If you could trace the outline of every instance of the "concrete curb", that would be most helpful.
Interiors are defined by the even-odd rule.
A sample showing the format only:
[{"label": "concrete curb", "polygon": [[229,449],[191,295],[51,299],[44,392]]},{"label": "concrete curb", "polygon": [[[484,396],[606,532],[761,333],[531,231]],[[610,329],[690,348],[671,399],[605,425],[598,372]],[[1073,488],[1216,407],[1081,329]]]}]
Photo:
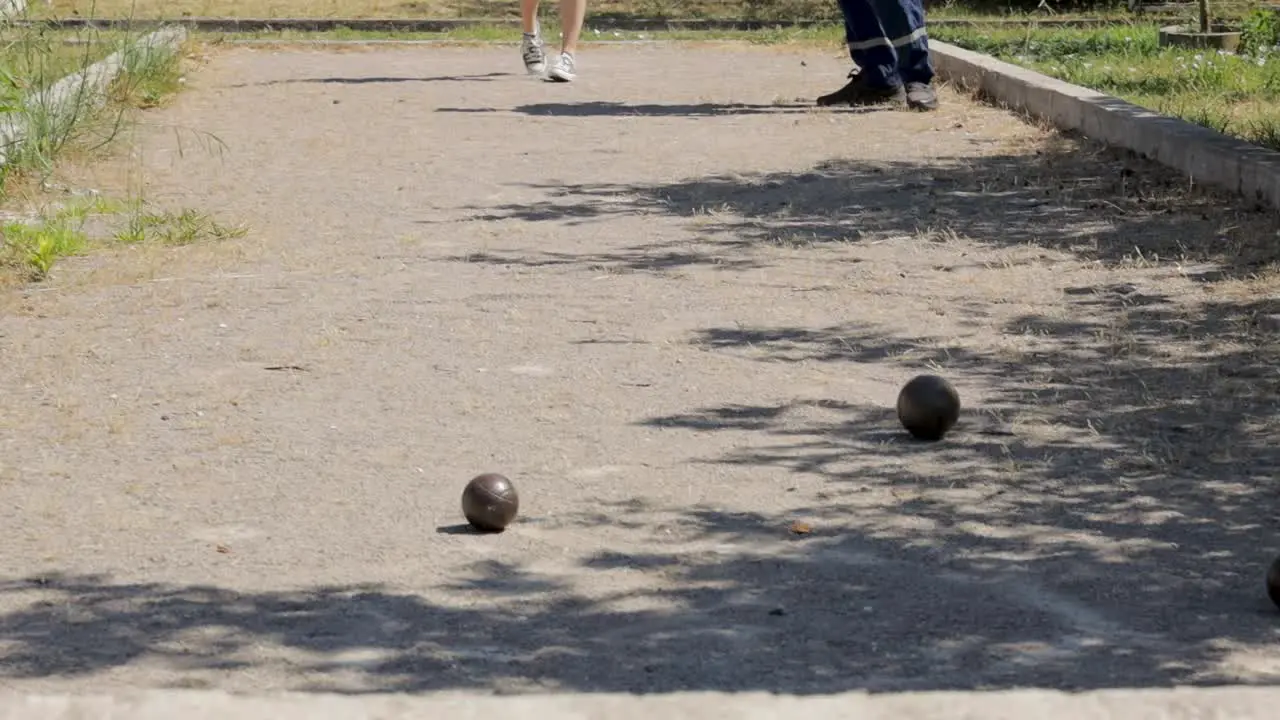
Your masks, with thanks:
[{"label": "concrete curb", "polygon": [[23,13],[26,9],[28,4],[26,0],[0,0],[0,19],[13,18]]},{"label": "concrete curb", "polygon": [[1280,689],[1255,687],[1217,687],[1102,691],[1079,693],[1038,690],[987,692],[926,692],[903,694],[870,694],[861,692],[821,696],[793,696],[752,693],[697,692],[662,695],[600,694],[497,696],[453,692],[427,695],[375,694],[361,696],[289,693],[266,695],[235,695],[219,691],[140,691],[107,695],[63,696],[0,695],[0,720],[227,720],[417,720],[434,717],[455,720],[547,720],[554,718],[578,720],[719,720],[774,720],[778,718],[809,717],[830,720],[955,720],[963,717],[995,720],[1272,720],[1280,694]]},{"label": "concrete curb", "polygon": [[[375,32],[440,32],[477,27],[518,27],[520,21],[510,18],[435,19],[393,18],[272,18],[187,17],[170,19],[68,18],[28,21],[59,28],[142,29],[167,25],[180,25],[197,32],[267,32],[287,30],[306,32],[320,32],[340,30]],[[799,28],[839,24],[839,19],[793,19],[769,21],[738,19],[689,19],[640,18],[589,14],[584,29],[635,31],[683,30],[696,31],[755,30],[778,28]],[[1111,25],[1115,22],[1099,19],[1073,19],[1069,20],[1037,20],[1036,24],[1048,27],[1085,27]],[[971,20],[940,19],[930,21],[930,25],[938,26],[974,24]],[[1025,26],[1026,21],[984,20],[982,24]]]},{"label": "concrete curb", "polygon": [[125,67],[135,53],[175,53],[188,36],[188,31],[182,27],[168,27],[151,33],[82,70],[64,77],[45,90],[28,96],[24,101],[27,111],[0,116],[0,165],[5,164],[10,156],[25,142],[30,133],[30,125],[36,118],[45,123],[70,122],[69,112],[83,106],[86,100],[93,104],[100,102],[108,85]]},{"label": "concrete curb", "polygon": [[1077,131],[1090,138],[1113,146],[1128,149],[1182,172],[1197,183],[1237,193],[1247,200],[1280,209],[1280,154],[1180,119],[1162,115],[1112,96],[1072,84],[971,51],[931,39],[930,46],[938,76],[998,104],[1039,118],[1061,129]]}]

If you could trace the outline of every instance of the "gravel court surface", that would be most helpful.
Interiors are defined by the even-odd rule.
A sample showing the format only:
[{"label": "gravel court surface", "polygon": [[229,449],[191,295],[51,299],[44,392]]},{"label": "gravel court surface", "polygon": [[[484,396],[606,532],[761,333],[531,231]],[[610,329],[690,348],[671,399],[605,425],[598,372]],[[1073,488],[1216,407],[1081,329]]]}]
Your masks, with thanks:
[{"label": "gravel court surface", "polygon": [[[842,81],[847,65],[838,52],[655,45],[585,49],[578,83],[558,86],[524,77],[514,48],[376,49],[344,52],[244,48],[217,50],[171,107],[153,112],[138,144],[150,198],[165,206],[198,206],[251,225],[249,238],[149,257],[111,256],[74,261],[47,291],[14,294],[0,323],[0,521],[11,533],[0,564],[0,673],[13,688],[215,687],[234,690],[741,691],[815,692],[1014,687],[1128,687],[1194,682],[1270,682],[1276,671],[1274,620],[1260,598],[1261,496],[1271,422],[1206,367],[1258,368],[1271,345],[1251,331],[1228,335],[1205,351],[1207,293],[1234,301],[1253,287],[1230,271],[1209,288],[1191,262],[1111,257],[1110,248],[1205,243],[1267,220],[1189,201],[1141,214],[1109,184],[1134,175],[1122,161],[1071,148],[1006,113],[945,92],[940,113],[814,111],[811,99]],[[961,387],[965,429],[936,447],[903,442],[891,412],[898,387],[913,374],[939,367]],[[521,518],[503,535],[477,537],[460,527],[459,492],[472,474],[505,471],[522,493]],[[1184,424],[1182,446],[1167,442],[1177,412],[1216,421]],[[1199,388],[1179,410],[1167,396],[1179,385]],[[197,131],[225,142],[221,155],[198,148]],[[119,168],[104,167],[81,179],[110,184]],[[1178,182],[1140,165],[1168,195]]]}]

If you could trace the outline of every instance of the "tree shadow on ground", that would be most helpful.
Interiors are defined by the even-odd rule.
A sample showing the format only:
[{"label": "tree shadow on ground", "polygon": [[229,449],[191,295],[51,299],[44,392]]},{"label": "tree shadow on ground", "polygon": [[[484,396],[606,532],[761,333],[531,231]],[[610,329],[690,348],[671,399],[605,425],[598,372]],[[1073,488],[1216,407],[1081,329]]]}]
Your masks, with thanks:
[{"label": "tree shadow on ground", "polygon": [[[156,658],[188,672],[252,670],[261,645],[292,651],[286,680],[296,689],[356,692],[458,689],[647,692],[702,690],[814,693],[1039,686],[1078,689],[1276,681],[1273,659],[1280,623],[1262,593],[1261,576],[1274,551],[1280,431],[1275,416],[1280,348],[1253,320],[1278,310],[1273,301],[1235,297],[1224,289],[1275,262],[1274,216],[1235,209],[1216,196],[1175,191],[1176,182],[1129,160],[1085,160],[1065,154],[940,162],[936,166],[828,164],[809,172],[626,188],[569,187],[551,204],[502,208],[506,216],[545,221],[634,211],[688,218],[717,205],[707,251],[740,260],[781,234],[803,231],[820,240],[876,239],[938,227],[988,245],[1040,245],[1110,267],[1157,255],[1184,259],[1170,269],[1213,289],[1190,303],[1122,284],[1065,289],[1062,317],[1020,316],[1002,322],[1003,333],[1035,335],[1038,342],[997,351],[855,323],[818,327],[706,327],[689,340],[708,350],[769,363],[823,363],[833,367],[892,362],[920,371],[939,365],[964,391],[983,390],[953,435],[936,445],[906,441],[890,409],[835,399],[690,408],[681,414],[635,419],[645,427],[708,438],[701,455],[671,460],[776,470],[781,481],[817,481],[786,515],[648,505],[638,500],[559,520],[579,528],[606,523],[620,541],[585,558],[570,574],[547,577],[503,562],[480,562],[427,597],[380,587],[322,587],[290,592],[234,592],[223,588],[116,583],[105,577],[50,575],[0,583],[0,678],[78,677]],[[596,583],[614,572],[660,577],[664,582]],[[796,518],[812,521],[813,533],[787,533]]]},{"label": "tree shadow on ground", "polygon": [[[935,548],[934,564],[972,574],[1011,573],[1046,593],[1081,628],[1106,619],[1110,627],[1087,633],[1090,650],[1067,650],[1069,633],[1028,661],[1034,678],[1058,652],[1083,664],[1072,678],[1088,678],[1100,666],[1117,686],[1238,681],[1276,682],[1274,651],[1280,624],[1264,593],[1263,575],[1280,547],[1274,533],[1280,518],[1274,469],[1279,462],[1280,343],[1256,321],[1280,311],[1280,303],[1267,296],[1227,293],[1210,280],[1204,295],[1179,301],[1129,285],[1067,289],[1060,318],[1028,314],[1011,318],[995,330],[1003,337],[1035,336],[1036,340],[995,350],[856,322],[822,327],[734,326],[702,328],[689,341],[705,349],[765,363],[847,364],[851,372],[866,364],[888,363],[905,372],[941,372],[955,381],[972,405],[954,433],[938,445],[910,441],[891,410],[833,401],[703,407],[641,423],[677,433],[732,435],[731,450],[687,460],[773,470],[824,480],[823,496],[845,521],[867,535]],[[1277,250],[1251,244],[1221,247],[1183,230],[1177,239],[1218,278],[1275,270],[1260,264]],[[1139,254],[1154,254],[1141,233],[1091,244],[1088,258],[1120,259],[1122,241]],[[973,634],[977,647],[988,648],[1007,639]],[[1176,212],[1170,222],[1195,225]],[[1252,243],[1269,243],[1269,234],[1257,234]]]},{"label": "tree shadow on ground", "polygon": [[[551,184],[533,187],[546,195],[539,202],[463,207],[473,221],[517,220],[575,225],[626,215],[696,220],[699,252],[740,261],[755,250],[872,240],[922,234],[963,236],[988,246],[1031,245],[1074,253],[1082,258],[1111,263],[1179,258],[1186,264],[1212,262],[1214,268],[1185,268],[1186,272],[1207,272],[1205,280],[1248,276],[1275,258],[1276,215],[1245,207],[1241,201],[1211,192],[1188,190],[1186,180],[1147,161],[1065,139],[1032,152],[976,157],[939,158],[929,162],[832,160],[806,171],[703,177],[661,184]],[[537,253],[494,253],[502,262],[537,261]],[[644,253],[643,244],[630,251]]]},{"label": "tree shadow on ground", "polygon": [[[775,115],[813,112],[812,104],[797,103],[785,104],[712,103],[678,104],[633,103],[602,101],[590,101],[575,103],[544,103],[521,105],[509,109],[476,107],[472,108],[445,107],[437,108],[435,112],[452,113],[502,113],[509,112],[537,116],[582,117],[694,117],[740,115]],[[866,109],[850,108],[838,108],[831,112],[852,113],[870,112]]]},{"label": "tree shadow on ground", "polygon": [[[960,578],[1017,577],[1003,597],[972,597],[945,581],[931,612],[973,612],[973,618],[935,620],[901,596],[890,600],[919,622],[919,636],[940,641],[927,649],[908,629],[884,655],[878,682],[867,667],[841,666],[852,687],[955,687],[1020,684],[1089,687],[1276,681],[1274,650],[1280,627],[1261,585],[1266,566],[1280,549],[1274,469],[1280,461],[1280,382],[1275,293],[1278,218],[1231,197],[1187,188],[1185,180],[1145,161],[1066,140],[1032,154],[941,160],[928,164],[832,161],[807,172],[706,178],[656,185],[583,185],[550,191],[546,202],[485,209],[495,217],[551,219],[631,212],[697,220],[707,254],[761,259],[761,248],[818,248],[825,243],[879,242],[909,236],[961,237],[978,248],[1035,248],[1062,253],[1109,275],[1132,268],[1136,281],[1064,286],[1053,316],[1029,312],[999,321],[999,336],[1035,338],[997,349],[854,322],[819,327],[738,325],[702,328],[689,342],[707,350],[772,363],[891,364],[905,371],[942,372],[982,398],[947,441],[935,445],[907,442],[889,408],[864,407],[835,400],[769,405],[729,404],[641,421],[665,432],[732,436],[731,449],[684,460],[774,470],[825,482],[813,514],[856,529],[832,544],[845,552],[900,558],[916,574],[948,569]],[[831,571],[852,597],[893,577],[847,567]],[[862,625],[849,616],[841,626],[881,639],[880,624],[899,621],[873,614]],[[1012,596],[1048,618],[1019,632]],[[947,671],[942,646],[954,647],[968,673]],[[986,323],[982,309],[959,306],[948,311]],[[1166,294],[1187,279],[1199,285],[1199,293]],[[966,260],[934,270],[955,271]]]},{"label": "tree shadow on ground", "polygon": [[257,86],[270,86],[292,84],[341,84],[346,85],[457,82],[490,82],[496,79],[512,76],[512,73],[502,72],[480,74],[437,76],[377,76],[294,78],[235,84],[228,86],[234,88]]},{"label": "tree shadow on ground", "polygon": [[[1280,519],[1274,470],[1280,460],[1280,426],[1275,413],[1280,384],[1276,343],[1253,337],[1245,319],[1256,307],[1213,301],[1190,322],[1183,312],[1120,308],[1132,327],[1121,348],[1083,341],[1077,328],[1068,328],[1040,354],[982,353],[959,344],[940,347],[934,338],[917,338],[921,352],[903,365],[923,373],[941,370],[964,390],[982,387],[987,401],[966,410],[955,432],[938,444],[915,442],[899,426],[892,409],[830,401],[706,407],[642,422],[674,433],[731,434],[733,450],[686,460],[772,470],[824,480],[817,516],[852,526],[865,535],[931,549],[933,556],[918,569],[945,568],[972,576],[1013,574],[1019,587],[1043,594],[1041,608],[1076,626],[1052,641],[1032,633],[1016,640],[986,625],[969,629],[974,676],[988,678],[992,667],[981,656],[1008,642],[1049,643],[1019,660],[1033,685],[1054,674],[1058,659],[1076,668],[1053,680],[1069,686],[1275,682],[1274,651],[1280,624],[1264,593],[1263,575],[1280,547],[1273,531]],[[912,340],[852,324],[825,328],[708,328],[693,341],[764,362],[875,363],[899,354]]]},{"label": "tree shadow on ground", "polygon": [[724,270],[740,270],[762,267],[761,263],[750,258],[731,258],[713,253],[670,248],[664,249],[657,244],[652,243],[610,251],[585,254],[548,251],[540,253],[535,257],[485,252],[475,252],[452,256],[447,260],[497,266],[536,268],[592,269],[602,271],[665,272],[693,266],[701,266]]},{"label": "tree shadow on ground", "polygon": [[[946,371],[963,388],[988,384],[989,401],[967,410],[958,429],[942,443],[911,442],[897,426],[891,409],[838,400],[722,405],[636,421],[669,433],[733,434],[732,449],[672,461],[773,469],[783,484],[805,476],[821,482],[785,515],[619,502],[557,521],[579,528],[600,524],[623,534],[564,573],[550,576],[504,562],[483,561],[436,587],[432,598],[382,587],[323,587],[291,592],[234,592],[223,588],[115,583],[100,577],[43,576],[0,583],[0,640],[6,648],[0,678],[79,677],[133,663],[159,662],[188,673],[252,672],[263,660],[254,649],[271,646],[273,667],[294,690],[349,692],[475,689],[505,692],[564,691],[649,693],[699,690],[804,693],[1041,687],[1075,689],[1276,682],[1276,673],[1264,662],[1280,639],[1280,622],[1263,595],[1262,575],[1277,546],[1274,479],[1280,436],[1273,414],[1277,385],[1273,350],[1224,350],[1184,358],[1110,354],[1068,344],[1040,364],[948,346]],[[715,352],[749,352],[761,362],[875,363],[908,341],[850,325],[817,329],[710,329]],[[1218,323],[1229,308],[1207,307],[1202,325],[1176,336],[1197,345],[1211,329],[1228,348],[1238,339]],[[650,578],[605,591],[608,572]],[[794,518],[813,524],[807,536],[787,533]],[[1148,318],[1149,334],[1179,318]]]},{"label": "tree shadow on ground", "polygon": [[[1230,652],[1220,641],[1246,635],[1251,644],[1275,643],[1274,620],[1245,590],[1242,576],[1205,578],[1179,573],[1200,565],[1170,551],[1174,566],[1161,566],[1156,554],[1115,582],[1103,552],[1086,541],[1062,542],[1044,527],[1027,526],[1000,538],[960,538],[965,516],[908,542],[891,521],[893,513],[928,514],[928,503],[881,509],[831,500],[809,509],[818,529],[808,536],[787,535],[785,518],[704,508],[671,509],[631,502],[602,508],[602,516],[646,534],[677,526],[684,540],[705,543],[705,551],[637,552],[603,548],[580,563],[585,579],[616,572],[659,574],[671,581],[667,587],[579,595],[559,580],[496,561],[479,563],[473,575],[449,585],[456,599],[445,604],[375,585],[322,587],[292,592],[236,592],[215,587],[116,583],[98,576],[44,576],[0,583],[0,600],[14,609],[0,618],[7,656],[0,677],[15,679],[83,676],[137,662],[162,663],[184,674],[250,672],[261,663],[288,669],[284,679],[290,689],[347,693],[471,689],[502,692],[567,691],[650,693],[703,690],[808,693],[994,688],[1036,686],[1076,689],[1222,682],[1207,671]],[[823,522],[852,514],[864,516],[865,532],[825,532]],[[1206,610],[1206,600],[1225,597],[1234,588],[1230,622]],[[995,549],[1029,556],[1022,565],[977,559]],[[873,481],[908,486],[917,480],[887,475]],[[269,661],[254,654],[264,646],[277,648]],[[1081,568],[1105,570],[1106,576],[1081,575]],[[1136,587],[1145,594],[1119,598]],[[1047,568],[1067,574],[1044,577]]]}]

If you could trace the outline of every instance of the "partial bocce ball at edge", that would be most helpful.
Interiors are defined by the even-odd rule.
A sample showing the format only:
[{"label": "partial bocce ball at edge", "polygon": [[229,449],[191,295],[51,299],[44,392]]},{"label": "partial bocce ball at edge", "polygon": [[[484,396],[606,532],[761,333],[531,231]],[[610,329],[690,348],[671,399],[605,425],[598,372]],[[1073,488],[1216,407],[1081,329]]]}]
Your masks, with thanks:
[{"label": "partial bocce ball at edge", "polygon": [[1271,564],[1267,572],[1265,580],[1266,586],[1266,591],[1271,601],[1278,607],[1280,607],[1280,557],[1277,557]]},{"label": "partial bocce ball at edge", "polygon": [[518,513],[519,503],[518,494],[509,479],[497,473],[486,473],[477,476],[470,481],[464,489],[462,496],[462,509],[465,519],[476,529],[486,532],[501,532],[512,522]]}]

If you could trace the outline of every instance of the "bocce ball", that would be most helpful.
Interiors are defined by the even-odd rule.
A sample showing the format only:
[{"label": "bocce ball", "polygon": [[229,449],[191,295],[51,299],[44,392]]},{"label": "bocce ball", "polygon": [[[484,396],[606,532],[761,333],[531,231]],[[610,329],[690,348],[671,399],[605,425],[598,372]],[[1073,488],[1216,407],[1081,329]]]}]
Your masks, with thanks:
[{"label": "bocce ball", "polygon": [[945,379],[935,375],[920,375],[912,379],[901,389],[897,401],[897,412],[899,420],[911,435],[917,439],[931,441],[938,441],[957,423],[961,404],[957,390]]},{"label": "bocce ball", "polygon": [[1266,589],[1269,599],[1280,608],[1280,557],[1277,557],[1271,564],[1266,575]]},{"label": "bocce ball", "polygon": [[509,479],[497,473],[485,473],[475,477],[465,487],[462,496],[462,510],[465,518],[474,528],[486,532],[500,532],[507,527],[517,515],[519,503],[518,494]]}]

